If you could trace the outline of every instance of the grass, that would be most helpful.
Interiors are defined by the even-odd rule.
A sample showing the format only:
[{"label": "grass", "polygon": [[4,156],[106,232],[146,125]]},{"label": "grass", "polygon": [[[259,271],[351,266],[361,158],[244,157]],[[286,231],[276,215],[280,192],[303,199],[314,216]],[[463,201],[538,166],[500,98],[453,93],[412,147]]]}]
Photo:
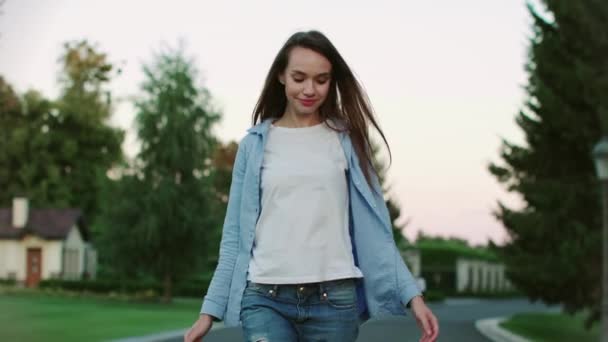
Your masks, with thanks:
[{"label": "grass", "polygon": [[31,291],[9,292],[0,293],[0,341],[20,341],[24,342],[37,341],[101,341],[187,328],[198,318],[201,299],[176,299],[170,304],[134,302],[123,299],[114,299],[89,296],[71,295]]},{"label": "grass", "polygon": [[573,316],[561,313],[524,313],[515,315],[510,319],[500,324],[504,328],[514,333],[527,338],[533,341],[575,341],[579,342],[592,341],[594,342],[599,341],[599,324],[596,323],[590,331],[584,330],[584,316],[580,314]]}]

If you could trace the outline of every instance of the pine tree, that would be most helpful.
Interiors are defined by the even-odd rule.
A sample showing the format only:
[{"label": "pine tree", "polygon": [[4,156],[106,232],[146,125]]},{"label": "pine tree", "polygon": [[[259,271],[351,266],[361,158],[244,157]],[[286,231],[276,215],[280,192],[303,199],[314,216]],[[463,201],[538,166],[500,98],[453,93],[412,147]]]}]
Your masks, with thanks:
[{"label": "pine tree", "polygon": [[590,152],[600,137],[600,116],[608,93],[600,78],[606,77],[606,23],[608,19],[606,3],[598,1],[547,1],[546,11],[540,12],[529,6],[534,30],[529,49],[527,99],[516,119],[517,124],[525,133],[526,145],[520,146],[504,140],[501,150],[502,165],[490,164],[489,171],[511,191],[518,193],[524,201],[524,209],[512,209],[499,202],[496,214],[507,230],[511,240],[502,250],[510,279],[532,299],[553,303],[562,303],[568,313],[587,308],[592,311],[587,324],[599,318],[601,259],[601,221],[598,188]]}]

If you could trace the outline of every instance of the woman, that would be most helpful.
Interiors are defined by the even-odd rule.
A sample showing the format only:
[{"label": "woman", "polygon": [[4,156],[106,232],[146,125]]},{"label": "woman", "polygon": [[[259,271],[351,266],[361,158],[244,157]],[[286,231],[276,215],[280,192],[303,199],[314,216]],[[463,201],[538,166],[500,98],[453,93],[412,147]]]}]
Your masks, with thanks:
[{"label": "woman", "polygon": [[389,215],[371,159],[368,123],[373,125],[388,145],[374,117],[366,96],[350,69],[330,41],[317,30],[293,34],[279,52],[272,65],[253,115],[253,126],[239,144],[234,167],[217,268],[203,302],[200,317],[185,335],[185,341],[193,341],[208,333],[214,319],[223,320],[226,326],[242,325],[246,341],[296,341],[300,340],[355,341],[360,323],[370,318],[385,315],[404,315],[407,307],[411,309],[422,331],[421,341],[434,341],[438,334],[438,321],[425,304],[412,276],[403,261],[394,243]]}]

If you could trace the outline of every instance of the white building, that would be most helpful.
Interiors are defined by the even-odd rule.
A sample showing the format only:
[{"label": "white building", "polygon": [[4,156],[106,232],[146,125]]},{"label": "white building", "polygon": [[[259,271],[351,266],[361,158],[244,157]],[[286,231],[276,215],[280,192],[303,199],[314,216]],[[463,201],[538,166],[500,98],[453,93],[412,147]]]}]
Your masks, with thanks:
[{"label": "white building", "polygon": [[506,276],[506,269],[504,264],[497,262],[491,262],[466,258],[458,258],[456,262],[456,292],[471,292],[475,293],[482,292],[491,292],[493,293],[511,291],[515,289]]},{"label": "white building", "polygon": [[14,198],[11,208],[0,208],[0,279],[14,279],[19,283],[29,287],[37,285],[40,280],[55,278],[69,279],[94,278],[96,273],[97,257],[95,249],[90,245],[90,235],[83,219],[81,211],[77,209],[29,209],[28,199],[22,198]]}]

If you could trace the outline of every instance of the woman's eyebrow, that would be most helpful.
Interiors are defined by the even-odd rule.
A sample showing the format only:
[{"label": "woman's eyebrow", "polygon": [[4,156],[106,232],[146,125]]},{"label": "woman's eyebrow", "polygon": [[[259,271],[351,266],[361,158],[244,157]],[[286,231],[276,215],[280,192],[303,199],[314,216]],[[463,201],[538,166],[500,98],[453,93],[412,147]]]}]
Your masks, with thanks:
[{"label": "woman's eyebrow", "polygon": [[[305,76],[308,75],[304,72],[299,70],[293,70],[292,73],[293,74],[303,75]],[[321,77],[325,76],[329,77],[330,76],[330,72],[326,72],[319,74],[314,77]]]}]

